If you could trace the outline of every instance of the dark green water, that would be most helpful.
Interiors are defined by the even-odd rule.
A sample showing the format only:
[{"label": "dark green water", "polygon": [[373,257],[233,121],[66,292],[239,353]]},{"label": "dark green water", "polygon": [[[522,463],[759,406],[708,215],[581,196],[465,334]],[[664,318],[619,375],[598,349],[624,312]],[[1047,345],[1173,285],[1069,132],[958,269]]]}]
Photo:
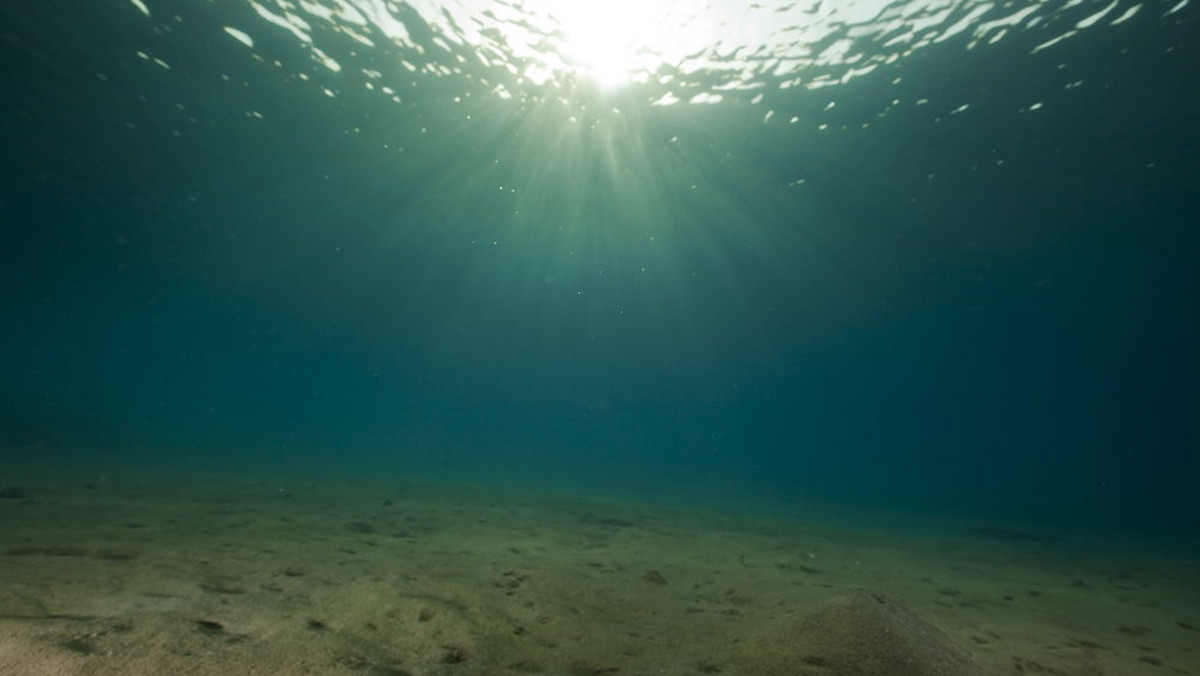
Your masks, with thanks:
[{"label": "dark green water", "polygon": [[[9,459],[226,466],[272,465],[496,482],[638,496],[784,501],[813,498],[905,511],[1194,534],[1197,524],[1198,233],[1200,125],[1195,7],[1173,2],[1051,2],[1003,8],[978,3],[687,7],[660,16],[635,14],[579,19],[568,31],[532,4],[323,2],[329,13],[230,2],[20,2],[0,9],[2,293],[0,440]],[[616,66],[583,58],[629,26]]]}]

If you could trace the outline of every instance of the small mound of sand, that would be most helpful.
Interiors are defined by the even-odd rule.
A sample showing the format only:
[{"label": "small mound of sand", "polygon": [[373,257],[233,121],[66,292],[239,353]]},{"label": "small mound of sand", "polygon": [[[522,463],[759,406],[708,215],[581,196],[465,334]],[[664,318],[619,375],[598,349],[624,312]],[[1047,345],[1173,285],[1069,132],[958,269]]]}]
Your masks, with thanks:
[{"label": "small mound of sand", "polygon": [[811,614],[786,627],[762,634],[747,642],[744,661],[745,673],[751,676],[958,676],[980,676],[984,671],[946,635],[900,603],[879,593],[859,592],[850,596],[832,599]]}]

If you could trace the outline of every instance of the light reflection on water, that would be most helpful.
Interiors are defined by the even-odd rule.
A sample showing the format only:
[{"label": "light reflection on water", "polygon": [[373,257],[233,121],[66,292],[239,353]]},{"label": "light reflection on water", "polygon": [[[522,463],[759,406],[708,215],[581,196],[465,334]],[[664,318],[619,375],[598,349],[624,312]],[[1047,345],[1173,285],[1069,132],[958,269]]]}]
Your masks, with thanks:
[{"label": "light reflection on water", "polygon": [[[1148,7],[1135,0],[1051,0],[1039,2],[994,2],[987,0],[770,0],[763,2],[663,0],[609,0],[595,3],[572,0],[416,0],[401,3],[389,0],[246,0],[262,23],[226,27],[230,36],[248,46],[272,32],[287,31],[326,70],[361,78],[362,85],[398,99],[405,78],[428,76],[463,79],[473,91],[481,87],[502,97],[555,98],[586,86],[596,88],[635,88],[656,104],[715,103],[731,97],[753,100],[765,91],[796,88],[815,89],[841,84],[903,59],[928,46],[958,39],[966,50],[984,48],[1019,33],[1032,40],[1035,52],[1084,32],[1123,23],[1144,10],[1164,15],[1180,10],[1188,0]],[[364,54],[382,48],[395,57],[382,64]],[[129,0],[149,16],[153,12],[138,0]]]}]

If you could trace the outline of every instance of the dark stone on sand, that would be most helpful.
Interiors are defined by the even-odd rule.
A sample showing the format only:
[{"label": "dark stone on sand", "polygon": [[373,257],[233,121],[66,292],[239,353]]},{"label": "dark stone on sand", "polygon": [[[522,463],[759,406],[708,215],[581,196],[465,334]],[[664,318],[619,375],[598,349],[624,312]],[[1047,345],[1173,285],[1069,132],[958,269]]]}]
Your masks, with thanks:
[{"label": "dark stone on sand", "polygon": [[224,631],[224,626],[219,622],[208,620],[197,620],[196,623],[197,627],[201,632],[208,633],[219,633]]},{"label": "dark stone on sand", "polygon": [[77,636],[68,638],[59,642],[60,647],[73,652],[83,655],[93,655],[98,653],[99,651],[93,642],[86,636]]},{"label": "dark stone on sand", "polygon": [[653,584],[660,585],[664,585],[668,584],[666,579],[657,569],[652,569],[643,574],[642,579]]},{"label": "dark stone on sand", "polygon": [[737,671],[753,676],[979,676],[984,673],[967,652],[945,634],[900,603],[879,593],[859,592],[846,597],[833,598],[809,615],[778,630],[765,633],[748,641],[744,664]]},{"label": "dark stone on sand", "polygon": [[444,647],[445,649],[441,660],[443,664],[457,664],[468,661],[473,658],[473,651],[461,646],[449,645]]}]

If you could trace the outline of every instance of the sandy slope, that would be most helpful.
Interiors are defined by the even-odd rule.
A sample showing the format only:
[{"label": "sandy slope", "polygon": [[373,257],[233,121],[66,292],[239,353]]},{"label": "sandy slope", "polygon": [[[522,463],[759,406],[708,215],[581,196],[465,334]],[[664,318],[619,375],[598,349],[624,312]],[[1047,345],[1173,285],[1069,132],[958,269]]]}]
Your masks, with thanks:
[{"label": "sandy slope", "polygon": [[[241,476],[193,478],[149,473],[4,470],[0,503],[0,674],[575,674],[732,674],[947,673],[903,670],[881,637],[906,634],[961,650],[980,674],[1200,674],[1200,569],[1190,560],[1154,558],[1119,544],[1092,550],[1008,531],[971,531],[967,523],[933,532],[895,523],[830,521],[825,517],[783,519],[597,500],[389,482]],[[878,625],[848,604],[854,598],[885,601],[883,620],[907,625]]]}]

